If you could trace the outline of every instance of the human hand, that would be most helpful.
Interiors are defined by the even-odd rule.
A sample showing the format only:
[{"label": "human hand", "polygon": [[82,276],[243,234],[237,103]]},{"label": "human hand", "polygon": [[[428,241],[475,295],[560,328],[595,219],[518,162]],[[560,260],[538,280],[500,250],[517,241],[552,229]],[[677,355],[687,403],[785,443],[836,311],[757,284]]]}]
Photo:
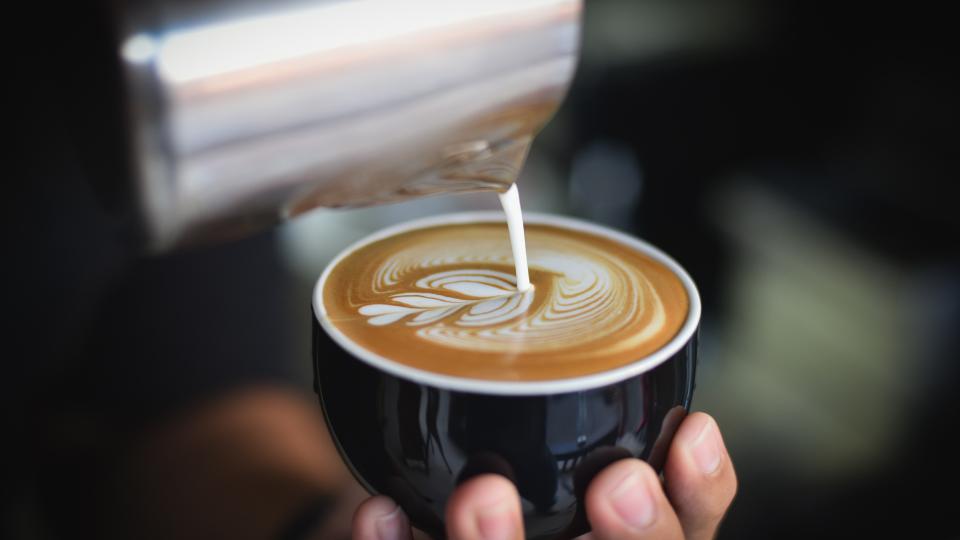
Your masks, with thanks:
[{"label": "human hand", "polygon": [[[586,508],[592,531],[584,537],[594,540],[708,540],[713,538],[721,521],[733,499],[737,488],[736,476],[716,422],[706,413],[693,413],[681,423],[671,444],[664,468],[664,484],[649,465],[637,459],[624,459],[611,464],[593,479],[586,493]],[[472,478],[457,488],[449,500],[446,509],[447,536],[451,540],[513,540],[523,538],[523,527],[519,496],[513,484],[502,476],[488,474]],[[358,540],[396,540],[413,538],[409,522],[401,509],[390,498],[378,496],[366,500],[356,511],[353,522],[353,539]]]}]

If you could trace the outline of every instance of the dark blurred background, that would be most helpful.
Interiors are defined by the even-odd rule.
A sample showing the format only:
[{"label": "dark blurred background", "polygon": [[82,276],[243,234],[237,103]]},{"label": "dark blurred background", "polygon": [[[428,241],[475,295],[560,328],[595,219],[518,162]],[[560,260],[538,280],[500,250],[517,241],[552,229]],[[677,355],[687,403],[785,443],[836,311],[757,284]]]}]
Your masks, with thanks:
[{"label": "dark blurred background", "polygon": [[[740,477],[740,493],[719,536],[726,539],[886,537],[959,538],[953,508],[959,481],[957,336],[960,331],[960,217],[956,199],[958,119],[952,20],[928,3],[725,0],[589,0],[586,6],[582,62],[568,100],[537,141],[519,184],[524,210],[573,214],[632,232],[672,253],[698,282],[706,309],[696,405],[719,420]],[[151,452],[177,422],[249,388],[275,388],[301,396],[310,413],[309,300],[313,283],[333,254],[361,236],[389,224],[434,213],[498,206],[491,193],[442,197],[358,211],[320,210],[267,232],[229,243],[147,259],[128,251],[95,194],[76,139],[99,135],[73,130],[59,110],[85,92],[58,85],[42,67],[56,64],[25,44],[18,57],[27,69],[8,84],[23,95],[14,103],[13,196],[4,212],[5,309],[3,510],[0,536],[16,538],[97,538],[128,535],[115,522],[147,520],[127,507]],[[90,88],[97,88],[96,70],[90,66]],[[84,32],[75,28],[60,47]]]}]

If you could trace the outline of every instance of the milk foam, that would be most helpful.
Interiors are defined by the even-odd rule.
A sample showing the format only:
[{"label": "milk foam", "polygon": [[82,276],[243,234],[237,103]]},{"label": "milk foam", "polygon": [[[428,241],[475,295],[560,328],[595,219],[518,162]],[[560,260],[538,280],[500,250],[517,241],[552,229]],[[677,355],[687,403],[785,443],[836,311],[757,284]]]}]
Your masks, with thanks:
[{"label": "milk foam", "polygon": [[[563,236],[535,235],[536,242],[527,252],[527,265],[540,271],[546,280],[535,287],[518,292],[516,275],[489,269],[488,265],[509,262],[513,251],[501,238],[468,238],[452,233],[409,245],[393,253],[377,269],[369,289],[383,293],[382,301],[357,306],[357,311],[372,326],[401,325],[411,328],[417,338],[448,347],[481,352],[510,352],[522,345],[523,352],[538,352],[568,348],[585,340],[603,344],[609,336],[619,333],[642,318],[646,321],[628,341],[641,340],[659,333],[665,325],[663,301],[642,271],[606,251]],[[411,286],[392,293],[387,292],[408,281]],[[408,276],[422,274],[424,270],[431,271],[424,277],[411,280]],[[623,339],[602,346],[621,347]]]},{"label": "milk foam", "polygon": [[525,226],[530,287],[519,292],[515,260],[504,222],[495,221],[440,223],[405,230],[362,244],[337,260],[325,274],[322,290],[323,317],[326,323],[365,351],[426,372],[476,379],[511,381],[554,380],[601,372],[630,364],[659,350],[676,336],[686,318],[690,304],[683,282],[671,268],[630,243],[572,226],[545,224],[540,219]]}]

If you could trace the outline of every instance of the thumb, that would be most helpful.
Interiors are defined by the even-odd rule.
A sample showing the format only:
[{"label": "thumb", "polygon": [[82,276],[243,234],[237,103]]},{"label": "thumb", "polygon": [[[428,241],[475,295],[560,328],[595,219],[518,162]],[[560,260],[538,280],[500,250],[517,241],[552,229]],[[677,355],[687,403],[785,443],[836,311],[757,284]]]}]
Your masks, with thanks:
[{"label": "thumb", "polygon": [[376,496],[365,501],[360,505],[354,515],[352,536],[353,540],[408,540],[413,539],[408,518],[400,507],[390,498],[383,496]]}]

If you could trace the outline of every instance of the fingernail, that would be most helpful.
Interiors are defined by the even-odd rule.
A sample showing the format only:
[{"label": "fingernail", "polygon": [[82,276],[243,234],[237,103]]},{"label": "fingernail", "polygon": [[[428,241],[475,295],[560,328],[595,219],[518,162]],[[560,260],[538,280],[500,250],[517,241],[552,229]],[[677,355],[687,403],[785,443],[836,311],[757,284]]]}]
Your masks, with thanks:
[{"label": "fingernail", "polygon": [[515,516],[513,515],[511,502],[508,500],[504,500],[482,508],[477,513],[477,529],[481,536],[485,540],[510,540],[518,536],[518,532],[516,528]]},{"label": "fingernail", "polygon": [[639,472],[633,472],[620,481],[618,485],[608,493],[608,499],[615,511],[625,523],[636,529],[645,529],[654,523],[656,515],[656,508],[652,494],[646,482]]},{"label": "fingernail", "polygon": [[721,459],[721,447],[718,432],[713,421],[708,419],[705,423],[700,432],[690,445],[690,451],[697,466],[703,474],[711,474],[717,471],[720,465]]},{"label": "fingernail", "polygon": [[376,519],[375,526],[378,540],[401,540],[405,538],[404,533],[406,522],[405,516],[398,505],[393,511]]}]

